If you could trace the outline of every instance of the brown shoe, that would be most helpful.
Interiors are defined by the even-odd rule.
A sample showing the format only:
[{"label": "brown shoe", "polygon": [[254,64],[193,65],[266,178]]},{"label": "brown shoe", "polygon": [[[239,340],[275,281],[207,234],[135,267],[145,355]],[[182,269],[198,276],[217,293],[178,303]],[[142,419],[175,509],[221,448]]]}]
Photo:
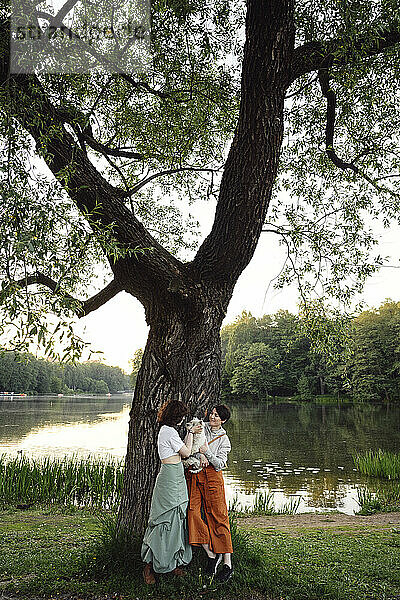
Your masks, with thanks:
[{"label": "brown shoe", "polygon": [[147,563],[144,568],[143,573],[143,577],[144,581],[147,585],[151,585],[155,584],[155,577],[154,572],[152,568],[152,564],[151,563]]},{"label": "brown shoe", "polygon": [[178,577],[182,577],[187,575],[186,571],[183,569],[179,567],[177,567],[170,573],[173,575]]}]

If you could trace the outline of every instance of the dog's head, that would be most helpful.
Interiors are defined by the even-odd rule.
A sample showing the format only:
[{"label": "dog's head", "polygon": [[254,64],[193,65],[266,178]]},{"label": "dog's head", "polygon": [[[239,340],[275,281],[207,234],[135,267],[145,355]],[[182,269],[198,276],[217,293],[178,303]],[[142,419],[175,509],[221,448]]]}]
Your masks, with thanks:
[{"label": "dog's head", "polygon": [[189,431],[190,430],[197,425],[201,424],[203,427],[204,425],[203,421],[195,417],[190,421],[186,423],[186,427]]}]

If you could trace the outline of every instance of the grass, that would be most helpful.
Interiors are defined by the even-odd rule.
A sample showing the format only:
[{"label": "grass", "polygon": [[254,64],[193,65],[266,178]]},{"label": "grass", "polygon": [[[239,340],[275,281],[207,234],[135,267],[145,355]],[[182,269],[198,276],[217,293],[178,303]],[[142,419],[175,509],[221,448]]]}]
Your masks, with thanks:
[{"label": "grass", "polygon": [[370,450],[364,453],[358,453],[353,456],[354,463],[358,471],[363,475],[383,479],[390,480],[383,485],[378,484],[358,489],[358,503],[360,506],[360,510],[359,514],[366,515],[381,512],[400,511],[400,484],[398,481],[400,478],[400,453],[396,453],[385,451],[379,449],[376,451]]},{"label": "grass", "polygon": [[[0,497],[3,509],[0,513],[0,595],[14,595],[25,600],[37,598],[118,598],[132,600],[149,598],[171,600],[193,600],[200,597],[206,600],[257,599],[282,600],[393,600],[400,597],[400,569],[399,565],[400,535],[398,530],[353,534],[305,530],[299,535],[239,526],[234,513],[249,515],[293,514],[298,511],[299,497],[277,511],[274,504],[273,493],[258,492],[252,509],[242,510],[237,501],[232,511],[231,523],[234,552],[235,576],[222,587],[204,577],[205,555],[202,549],[194,549],[194,556],[186,578],[178,580],[168,575],[159,577],[156,586],[149,588],[142,582],[140,551],[140,540],[120,537],[117,533],[115,518],[110,508],[118,502],[122,481],[122,464],[104,460],[56,459],[29,460],[23,457],[12,459],[0,458]],[[381,510],[400,510],[400,485],[391,482],[391,488],[379,489],[374,493],[360,489],[359,500],[364,515]],[[27,505],[46,502],[46,507],[17,511],[14,504],[23,503]]]},{"label": "grass", "polygon": [[235,496],[229,507],[230,512],[237,516],[254,516],[288,514],[292,515],[297,513],[301,501],[301,497],[292,498],[278,509],[275,506],[274,497],[274,493],[269,491],[257,491],[255,495],[253,504],[249,507],[243,507]]},{"label": "grass", "polygon": [[395,533],[364,535],[361,542],[357,536],[320,531],[311,533],[305,531],[301,537],[292,537],[286,533],[269,533],[258,530],[252,533],[253,541],[260,544],[263,559],[274,571],[274,597],[293,600],[351,599],[356,600],[386,600],[398,598],[400,593],[400,570],[398,564],[398,554],[400,546],[400,535]]},{"label": "grass", "polygon": [[369,476],[385,478],[391,480],[396,479],[400,479],[400,453],[394,453],[380,449],[376,451],[370,450],[364,453],[358,453],[352,456],[357,469],[361,474]]},{"label": "grass", "polygon": [[123,481],[123,462],[110,459],[68,457],[60,458],[28,458],[22,455],[14,458],[0,455],[0,503],[7,504],[22,504],[57,503],[69,505],[81,505],[99,507],[110,507],[115,506],[119,503],[122,491]]},{"label": "grass", "polygon": [[315,402],[318,402],[320,404],[336,404],[341,403],[339,404],[348,403],[354,403],[354,399],[348,396],[344,395],[340,395],[340,396],[332,394],[325,394],[323,395],[316,395],[315,398]]},{"label": "grass", "polygon": [[[119,506],[123,485],[123,461],[117,461],[111,457],[107,459],[95,458],[84,459],[76,456],[60,458],[28,458],[22,455],[15,458],[0,455],[0,504],[18,504],[30,506],[40,504],[61,504],[67,506],[110,508]],[[231,511],[238,514],[270,515],[275,514],[296,514],[301,498],[292,499],[279,509],[275,508],[273,492],[256,492],[254,504],[251,508],[242,508],[236,499],[231,507]]]},{"label": "grass", "polygon": [[376,487],[374,492],[367,488],[358,488],[357,492],[358,496],[358,500],[357,501],[360,506],[360,510],[358,514],[363,515],[367,515],[382,512],[389,512],[400,511],[400,484],[395,484],[389,488],[385,487]]},{"label": "grass", "polygon": [[140,544],[138,540],[123,540],[116,535],[115,518],[111,512],[97,510],[100,520],[92,510],[52,507],[25,511],[5,510],[0,514],[0,595],[15,595],[26,600],[37,598],[122,598],[129,600],[149,598],[171,600],[193,600],[201,597],[207,600],[237,599],[300,600],[390,600],[400,597],[400,570],[398,558],[400,547],[400,534],[394,531],[364,533],[361,542],[359,537],[340,533],[304,531],[301,537],[253,528],[244,532],[233,518],[232,523],[235,575],[224,587],[207,581],[202,573],[205,563],[203,550],[196,548],[187,578],[178,580],[167,575],[158,578],[156,586],[149,588],[143,584],[141,575]]}]

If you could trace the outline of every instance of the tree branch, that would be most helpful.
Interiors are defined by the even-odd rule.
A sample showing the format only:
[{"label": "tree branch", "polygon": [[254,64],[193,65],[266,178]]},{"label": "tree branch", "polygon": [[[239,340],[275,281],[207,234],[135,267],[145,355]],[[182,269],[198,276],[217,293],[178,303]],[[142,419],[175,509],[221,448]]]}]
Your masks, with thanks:
[{"label": "tree branch", "polygon": [[[164,100],[171,100],[176,103],[180,103],[187,102],[188,98],[178,98],[173,95],[176,93],[180,95],[181,91],[175,92],[167,92],[152,88],[147,82],[141,81],[137,81],[131,76],[126,73],[119,71],[119,66],[115,61],[111,61],[103,55],[98,53],[90,44],[86,42],[74,31],[69,27],[63,23],[63,20],[77,2],[77,0],[68,0],[54,17],[50,14],[43,11],[35,11],[35,17],[45,19],[49,21],[48,28],[60,28],[79,44],[83,50],[90,54],[104,66],[115,69],[119,76],[126,81],[135,89],[141,89],[147,93]],[[128,39],[122,50],[119,46],[112,26],[113,37],[119,52],[119,56],[123,56],[135,40],[134,36]]]},{"label": "tree branch", "polygon": [[[159,98],[165,100],[171,100],[176,103],[180,103],[187,102],[189,98],[180,98],[174,97],[173,92],[164,92],[160,90],[155,90],[148,84],[146,82],[136,81],[130,76],[125,73],[119,73],[119,76],[125,80],[129,83],[135,88],[142,88],[146,92]],[[180,91],[175,93],[181,93]]]},{"label": "tree branch", "polygon": [[144,155],[140,153],[123,149],[113,148],[96,140],[93,136],[89,134],[85,131],[81,131],[80,134],[85,142],[94,150],[101,153],[105,156],[109,156],[125,158],[131,158],[137,160],[144,160]]},{"label": "tree branch", "polygon": [[400,27],[393,28],[376,34],[375,38],[360,36],[351,46],[347,51],[341,52],[343,48],[343,38],[338,38],[325,42],[313,41],[298,47],[294,50],[291,67],[290,84],[303,75],[313,71],[330,68],[334,66],[338,67],[353,62],[355,56],[371,57],[381,53],[386,49],[394,46],[400,42]]},{"label": "tree branch", "polygon": [[129,197],[140,190],[143,187],[149,183],[156,178],[171,174],[188,171],[197,172],[212,172],[214,173],[218,171],[218,169],[207,168],[187,167],[183,167],[181,168],[169,169],[158,172],[151,175],[147,177],[139,182],[130,190],[123,197]]},{"label": "tree branch", "polygon": [[[125,205],[123,199],[124,191],[111,185],[94,166],[60,121],[57,114],[57,110],[50,101],[41,83],[35,75],[9,74],[9,47],[8,54],[3,52],[0,68],[0,85],[5,84],[9,86],[11,100],[10,111],[24,129],[30,133],[35,140],[38,154],[42,155],[51,171],[64,187],[78,208],[90,222],[98,223],[102,228],[111,229],[113,235],[122,247],[133,251],[144,248],[148,250],[116,261],[112,255],[107,257],[116,279],[128,282],[126,289],[144,303],[153,300],[153,290],[155,286],[159,291],[167,293],[171,280],[181,279],[185,269],[183,264],[159,244]],[[9,43],[9,20],[0,24],[0,35],[3,46]]]},{"label": "tree branch", "polygon": [[323,68],[318,71],[318,77],[320,84],[321,90],[327,101],[327,113],[325,134],[326,152],[327,155],[334,164],[343,170],[349,169],[353,170],[357,175],[360,172],[358,167],[352,163],[346,162],[339,158],[334,149],[334,133],[336,113],[336,93],[330,88],[329,73],[328,69]]},{"label": "tree branch", "polygon": [[[83,301],[75,298],[67,292],[63,292],[63,297],[67,298],[76,308],[74,309],[79,318],[84,317],[104,304],[118,293],[123,290],[123,286],[114,279],[106,287],[89,299]],[[39,284],[45,286],[55,293],[60,291],[59,283],[42,273],[39,272],[33,275],[29,275],[17,281],[12,281],[2,290],[2,294],[6,294],[8,289],[14,287],[25,288],[31,285],[35,285]]]},{"label": "tree branch", "polygon": [[74,7],[78,0],[66,0],[65,4],[63,5],[55,16],[51,18],[50,25],[51,26],[57,26],[61,25],[63,20],[68,13]]},{"label": "tree branch", "polygon": [[95,139],[89,120],[89,116],[79,111],[75,108],[61,108],[55,109],[61,122],[69,124],[73,128],[77,135],[93,149],[105,156],[111,156],[125,158],[132,158],[138,160],[144,160],[144,154],[124,149],[114,148]]},{"label": "tree branch", "polygon": [[98,308],[103,305],[116,295],[123,290],[123,286],[114,279],[104,288],[96,294],[90,298],[86,299],[82,304],[83,310],[83,314],[79,316],[85,316]]},{"label": "tree branch", "polygon": [[315,82],[317,80],[317,76],[313,76],[310,80],[299,89],[292,93],[286,96],[285,95],[285,100],[292,99],[290,98],[294,97],[302,92]]},{"label": "tree branch", "polygon": [[[399,194],[387,188],[381,186],[365,172],[352,162],[343,161],[336,153],[334,149],[334,132],[336,112],[336,93],[330,88],[329,77],[329,73],[328,69],[319,69],[318,76],[322,92],[327,100],[327,117],[325,133],[326,153],[332,162],[338,167],[343,170],[349,169],[364,179],[379,192],[387,193],[399,199]],[[367,153],[364,151],[359,158]]]},{"label": "tree branch", "polygon": [[279,156],[283,133],[283,109],[290,71],[291,57],[294,43],[293,0],[271,0],[267,3],[261,0],[249,0],[246,18],[246,38],[242,71],[241,99],[238,122],[222,178],[214,223],[211,231],[199,249],[191,267],[205,279],[232,286],[253,256],[263,225],[277,171]]}]

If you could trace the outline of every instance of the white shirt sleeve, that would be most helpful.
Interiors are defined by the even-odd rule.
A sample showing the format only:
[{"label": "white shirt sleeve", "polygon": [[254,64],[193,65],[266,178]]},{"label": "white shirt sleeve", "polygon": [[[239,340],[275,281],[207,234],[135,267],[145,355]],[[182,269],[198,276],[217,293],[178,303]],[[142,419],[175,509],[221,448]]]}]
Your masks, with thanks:
[{"label": "white shirt sleeve", "polygon": [[158,448],[159,456],[161,460],[177,454],[184,444],[179,435],[177,431],[173,428],[169,426],[163,425],[160,430],[158,437]]},{"label": "white shirt sleeve", "polygon": [[174,431],[171,436],[169,441],[172,448],[177,454],[184,444],[178,433],[174,429]]}]

